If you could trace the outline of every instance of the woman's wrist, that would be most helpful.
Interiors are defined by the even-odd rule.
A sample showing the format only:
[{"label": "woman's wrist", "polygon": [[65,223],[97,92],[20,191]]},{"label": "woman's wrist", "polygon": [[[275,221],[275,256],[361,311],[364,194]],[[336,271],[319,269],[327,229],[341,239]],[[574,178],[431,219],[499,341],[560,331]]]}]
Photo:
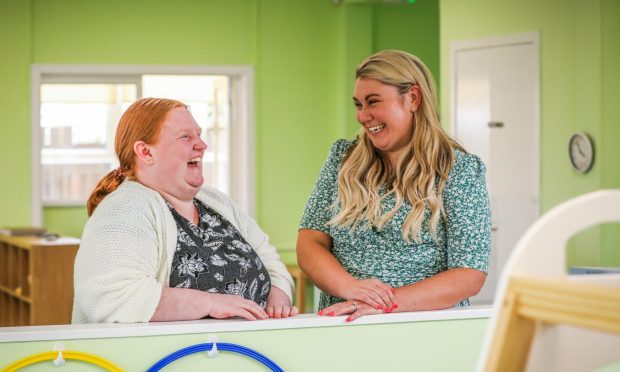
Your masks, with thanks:
[{"label": "woman's wrist", "polygon": [[334,296],[340,298],[347,300],[352,299],[354,291],[353,289],[357,282],[355,278],[347,274],[345,277],[340,280],[336,280],[335,283],[338,283],[334,291]]},{"label": "woman's wrist", "polygon": [[200,291],[202,295],[201,298],[200,305],[201,303],[201,311],[203,314],[202,318],[210,316],[214,308],[216,301],[217,303],[217,298],[218,294]]}]

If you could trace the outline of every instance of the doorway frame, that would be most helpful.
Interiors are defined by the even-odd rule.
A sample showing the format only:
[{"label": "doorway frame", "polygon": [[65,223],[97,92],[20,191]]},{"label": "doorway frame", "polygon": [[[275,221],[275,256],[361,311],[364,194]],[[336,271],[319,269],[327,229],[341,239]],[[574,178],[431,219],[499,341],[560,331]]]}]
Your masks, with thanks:
[{"label": "doorway frame", "polygon": [[[533,171],[534,183],[536,186],[534,192],[534,207],[536,211],[537,219],[541,214],[541,204],[540,200],[541,186],[541,168],[542,166],[540,156],[541,149],[540,136],[540,120],[541,114],[540,95],[540,33],[536,31],[524,33],[494,36],[476,39],[461,41],[454,41],[450,43],[450,119],[453,137],[458,138],[458,129],[456,120],[457,104],[456,100],[457,84],[457,78],[456,74],[457,68],[457,56],[459,52],[470,50],[484,49],[528,44],[534,47],[533,65],[534,71],[534,119],[532,124],[534,132],[533,156],[533,162],[537,165]],[[495,276],[498,281],[501,276],[501,271],[498,271]],[[497,282],[494,284],[495,293],[497,288]]]}]

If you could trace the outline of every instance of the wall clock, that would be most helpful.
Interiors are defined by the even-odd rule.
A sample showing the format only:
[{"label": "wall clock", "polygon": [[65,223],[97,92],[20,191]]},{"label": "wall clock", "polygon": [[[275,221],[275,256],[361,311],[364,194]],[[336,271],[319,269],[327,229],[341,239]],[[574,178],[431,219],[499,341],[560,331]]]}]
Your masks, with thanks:
[{"label": "wall clock", "polygon": [[592,139],[584,132],[579,132],[572,135],[569,141],[569,157],[574,170],[580,173],[585,173],[589,171],[593,165],[595,152]]}]

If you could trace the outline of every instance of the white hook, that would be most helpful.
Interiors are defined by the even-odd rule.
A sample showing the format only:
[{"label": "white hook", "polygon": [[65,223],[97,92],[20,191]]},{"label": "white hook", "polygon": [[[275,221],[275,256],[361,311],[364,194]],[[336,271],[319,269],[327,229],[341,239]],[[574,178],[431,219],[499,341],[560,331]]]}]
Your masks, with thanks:
[{"label": "white hook", "polygon": [[54,351],[58,351],[58,356],[57,358],[53,360],[54,365],[57,366],[61,366],[65,364],[65,360],[62,353],[65,349],[64,345],[62,343],[58,343],[54,345],[52,350]]},{"label": "white hook", "polygon": [[207,352],[208,356],[212,358],[216,357],[217,356],[219,352],[217,348],[217,344],[218,339],[216,335],[210,335],[208,339],[207,343],[212,343],[212,349]]}]

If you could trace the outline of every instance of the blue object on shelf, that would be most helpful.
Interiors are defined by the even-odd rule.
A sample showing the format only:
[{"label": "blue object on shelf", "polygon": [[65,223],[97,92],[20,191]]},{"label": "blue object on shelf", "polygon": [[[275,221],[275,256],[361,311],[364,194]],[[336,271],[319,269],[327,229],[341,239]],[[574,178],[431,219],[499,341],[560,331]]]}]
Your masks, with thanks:
[{"label": "blue object on shelf", "polygon": [[573,266],[568,268],[568,274],[572,275],[593,274],[620,274],[620,267],[593,267],[577,266]]},{"label": "blue object on shelf", "polygon": [[[274,362],[265,356],[253,350],[240,345],[229,343],[221,343],[217,342],[216,346],[219,351],[228,351],[238,353],[252,358],[260,362],[271,369],[272,371],[283,372],[283,369]],[[190,354],[205,351],[210,351],[213,347],[213,342],[198,344],[187,347],[170,354],[160,360],[147,370],[147,372],[155,372],[160,370],[167,365],[178,359]]]}]

